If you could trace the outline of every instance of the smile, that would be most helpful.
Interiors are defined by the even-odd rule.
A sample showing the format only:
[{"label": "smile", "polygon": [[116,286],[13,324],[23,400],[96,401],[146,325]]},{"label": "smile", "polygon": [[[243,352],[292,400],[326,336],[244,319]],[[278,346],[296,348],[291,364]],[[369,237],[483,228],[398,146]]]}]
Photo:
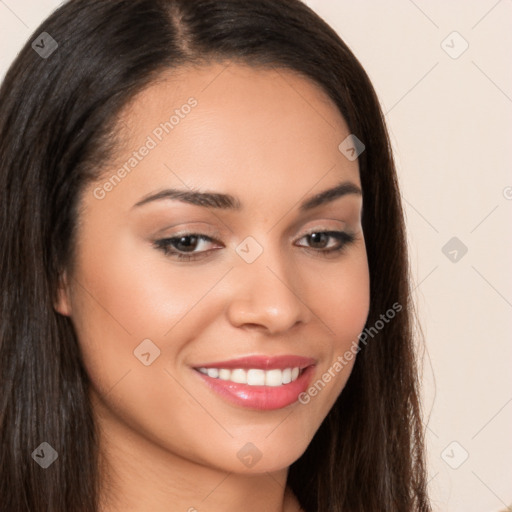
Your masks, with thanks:
[{"label": "smile", "polygon": [[285,385],[296,380],[298,378],[300,371],[299,367],[292,368],[265,370],[255,368],[247,370],[241,368],[232,370],[224,368],[199,368],[198,371],[211,377],[225,381],[229,381],[242,384],[246,384],[250,386],[268,386],[275,387]]},{"label": "smile", "polygon": [[246,408],[260,410],[272,410],[279,409],[298,402],[298,397],[308,386],[313,376],[316,362],[314,359],[298,356],[250,356],[226,361],[199,365],[194,368],[195,372],[214,393],[230,403]]}]

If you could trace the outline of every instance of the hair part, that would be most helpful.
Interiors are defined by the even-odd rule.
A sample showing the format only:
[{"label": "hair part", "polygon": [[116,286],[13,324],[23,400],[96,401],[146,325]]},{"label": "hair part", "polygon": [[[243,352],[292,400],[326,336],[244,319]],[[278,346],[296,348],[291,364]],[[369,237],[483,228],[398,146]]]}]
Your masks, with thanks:
[{"label": "hair part", "polygon": [[[298,0],[72,0],[64,4],[38,27],[9,69],[0,90],[0,295],[0,493],[5,509],[18,512],[58,510],[97,512],[99,504],[98,438],[88,397],[89,382],[71,320],[55,312],[54,307],[62,272],[73,266],[81,194],[89,182],[95,181],[121,142],[115,126],[124,107],[165,71],[187,65],[222,61],[287,69],[301,74],[321,87],[338,108],[349,128],[367,147],[358,159],[364,200],[362,221],[370,272],[370,310],[366,325],[371,326],[396,302],[404,309],[360,350],[346,386],[302,456],[289,468],[288,483],[307,512],[376,510],[402,512],[429,511],[417,367],[412,330],[413,318],[405,228],[397,178],[384,118],[370,80],[355,56],[329,25]],[[31,452],[45,440],[58,452],[58,462],[43,471],[31,458]],[[31,48],[31,41],[45,30],[58,42],[58,49],[45,60]]]}]

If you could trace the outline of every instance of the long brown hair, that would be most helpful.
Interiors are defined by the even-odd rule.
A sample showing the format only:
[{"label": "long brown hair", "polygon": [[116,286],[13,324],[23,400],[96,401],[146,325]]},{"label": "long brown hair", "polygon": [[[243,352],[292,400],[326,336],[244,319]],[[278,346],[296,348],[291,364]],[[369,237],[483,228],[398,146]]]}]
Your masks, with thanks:
[{"label": "long brown hair", "polygon": [[[372,328],[395,303],[403,309],[361,348],[346,386],[303,455],[289,469],[288,483],[307,512],[431,511],[427,494],[423,430],[419,397],[418,366],[413,335],[413,319],[404,220],[394,163],[382,112],[367,74],[344,42],[320,17],[298,0],[70,0],[40,25],[8,70],[0,92],[0,501],[8,512],[98,511],[98,440],[87,395],[89,383],[71,321],[53,310],[59,276],[73,261],[78,198],[85,185],[98,177],[98,171],[115,149],[115,121],[124,106],[163,71],[189,63],[229,61],[294,70],[319,85],[336,104],[352,132],[366,145],[358,159],[364,198],[363,223],[370,273],[370,310],[366,325]],[[43,471],[31,458],[32,451],[46,440],[58,453],[58,462]],[[31,45],[44,31],[56,41],[57,47],[46,37],[48,55],[42,55]]]}]

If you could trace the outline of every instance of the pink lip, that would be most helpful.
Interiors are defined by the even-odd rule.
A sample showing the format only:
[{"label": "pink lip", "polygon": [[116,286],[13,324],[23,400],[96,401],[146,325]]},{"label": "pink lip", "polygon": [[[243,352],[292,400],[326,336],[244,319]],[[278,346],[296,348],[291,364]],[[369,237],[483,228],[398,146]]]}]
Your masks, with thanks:
[{"label": "pink lip", "polygon": [[[269,357],[253,356],[233,360],[202,365],[195,368],[197,374],[212,390],[231,403],[246,408],[260,410],[273,410],[283,408],[296,402],[300,394],[308,388],[314,372],[315,360],[297,356],[287,356]],[[233,369],[240,368],[244,369],[255,368],[267,370],[276,369],[292,368],[301,367],[301,372],[295,381],[279,386],[254,386],[226,381],[216,378],[212,378],[198,371],[197,368],[219,368]]]},{"label": "pink lip", "polygon": [[291,355],[283,355],[281,356],[248,356],[225,361],[195,365],[195,368],[202,368],[249,369],[253,368],[266,370],[291,368],[298,367],[302,369],[317,363],[314,359],[306,357]]}]

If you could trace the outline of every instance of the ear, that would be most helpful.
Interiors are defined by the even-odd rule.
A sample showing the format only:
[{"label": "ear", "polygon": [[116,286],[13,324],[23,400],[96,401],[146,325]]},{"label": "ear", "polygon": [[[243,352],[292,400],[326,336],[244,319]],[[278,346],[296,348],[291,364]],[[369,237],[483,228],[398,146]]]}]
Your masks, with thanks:
[{"label": "ear", "polygon": [[64,271],[59,278],[59,283],[57,293],[57,299],[54,305],[55,311],[65,316],[71,316],[71,305],[69,288],[68,281],[68,277],[66,271]]}]

